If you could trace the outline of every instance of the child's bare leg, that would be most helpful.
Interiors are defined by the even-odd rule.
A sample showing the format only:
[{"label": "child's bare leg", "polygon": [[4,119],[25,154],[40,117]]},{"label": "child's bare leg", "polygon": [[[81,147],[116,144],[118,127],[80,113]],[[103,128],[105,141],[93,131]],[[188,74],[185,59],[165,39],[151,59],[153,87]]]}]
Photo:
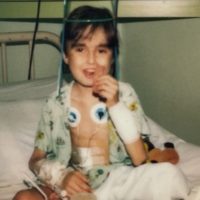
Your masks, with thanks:
[{"label": "child's bare leg", "polygon": [[[13,199],[14,200],[44,200],[44,197],[37,189],[33,188],[32,189],[22,190],[16,193],[16,194]],[[51,199],[50,196],[57,196],[53,194],[55,194],[50,188],[46,187],[40,187],[44,192],[49,199]]]}]

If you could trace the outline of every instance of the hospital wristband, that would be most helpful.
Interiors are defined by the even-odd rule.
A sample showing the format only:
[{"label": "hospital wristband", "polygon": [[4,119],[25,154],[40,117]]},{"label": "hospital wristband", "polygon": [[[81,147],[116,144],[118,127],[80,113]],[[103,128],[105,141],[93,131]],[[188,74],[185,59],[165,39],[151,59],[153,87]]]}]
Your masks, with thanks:
[{"label": "hospital wristband", "polygon": [[123,102],[118,102],[118,103],[108,109],[111,119],[118,133],[121,138],[126,144],[131,143],[137,140],[140,136],[140,135],[137,129],[136,120],[129,109],[126,106]]}]

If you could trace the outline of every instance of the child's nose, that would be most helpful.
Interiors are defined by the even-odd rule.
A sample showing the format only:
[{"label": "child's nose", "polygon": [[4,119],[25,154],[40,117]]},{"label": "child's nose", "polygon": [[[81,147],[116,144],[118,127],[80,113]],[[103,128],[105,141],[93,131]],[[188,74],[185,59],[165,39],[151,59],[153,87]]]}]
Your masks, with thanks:
[{"label": "child's nose", "polygon": [[93,52],[89,52],[88,55],[88,63],[90,64],[94,64],[95,62],[95,53]]}]

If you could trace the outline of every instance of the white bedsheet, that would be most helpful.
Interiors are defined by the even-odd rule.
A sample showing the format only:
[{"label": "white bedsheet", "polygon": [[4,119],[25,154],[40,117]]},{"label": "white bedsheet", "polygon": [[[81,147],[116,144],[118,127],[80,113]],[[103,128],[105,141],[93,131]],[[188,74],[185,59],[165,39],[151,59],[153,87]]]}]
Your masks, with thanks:
[{"label": "white bedsheet", "polygon": [[167,163],[161,163],[157,164],[147,164],[134,168],[124,166],[114,170],[109,176],[109,178],[96,192],[97,197],[98,195],[98,200],[163,200],[182,199],[186,199],[189,192],[189,187],[186,180],[180,171],[171,164]]}]

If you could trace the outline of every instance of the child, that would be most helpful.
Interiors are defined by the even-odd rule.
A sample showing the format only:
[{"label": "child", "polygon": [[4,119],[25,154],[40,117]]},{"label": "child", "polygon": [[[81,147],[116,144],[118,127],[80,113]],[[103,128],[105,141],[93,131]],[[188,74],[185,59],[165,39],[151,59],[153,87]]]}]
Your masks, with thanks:
[{"label": "child", "polygon": [[[147,200],[165,200],[169,200],[173,198],[185,198],[188,191],[188,187],[185,179],[181,172],[173,165],[168,163],[150,164],[146,164],[148,157],[141,135],[145,127],[145,120],[143,112],[136,94],[131,86],[125,83],[119,82],[109,74],[113,72],[115,63],[114,56],[114,51],[118,49],[118,36],[110,12],[106,9],[87,6],[83,6],[74,10],[68,17],[69,22],[66,22],[64,40],[64,62],[68,65],[74,80],[69,84],[63,87],[59,96],[54,93],[48,100],[42,114],[35,142],[35,148],[29,163],[30,168],[36,175],[39,178],[41,187],[49,199],[69,198],[72,199],[81,194],[86,194],[88,199],[96,198],[105,200],[114,199],[132,200],[136,199]],[[35,189],[18,192],[14,198],[15,200],[24,199],[43,199],[43,196]],[[171,160],[167,159],[161,161]]]}]

